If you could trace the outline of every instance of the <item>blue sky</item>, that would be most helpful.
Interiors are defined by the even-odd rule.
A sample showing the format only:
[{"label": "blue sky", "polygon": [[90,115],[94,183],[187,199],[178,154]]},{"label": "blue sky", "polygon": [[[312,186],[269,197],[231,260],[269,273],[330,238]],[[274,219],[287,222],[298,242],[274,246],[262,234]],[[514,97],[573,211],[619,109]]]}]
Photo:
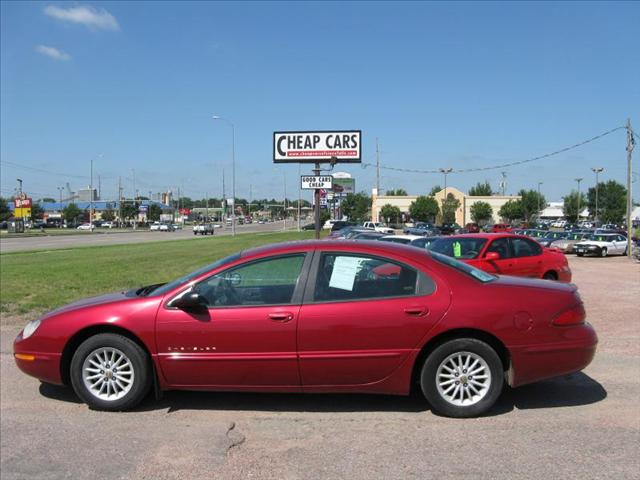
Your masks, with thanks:
[{"label": "blue sky", "polygon": [[[270,153],[273,130],[362,129],[364,161],[375,162],[375,137],[379,137],[382,165],[421,169],[489,166],[536,156],[570,145],[623,124],[629,116],[640,131],[640,2],[451,3],[312,3],[96,2],[90,3],[32,2],[1,3],[1,194],[11,194],[20,176],[26,192],[58,198],[56,188],[69,181],[73,190],[88,182],[90,158],[95,158],[95,172],[101,176],[102,197],[116,197],[118,176],[122,176],[126,193],[131,194],[133,168],[140,193],[183,186],[190,197],[221,196],[223,167],[231,184],[231,132],[227,125],[211,120],[212,113],[224,116],[236,123],[237,197],[248,197],[251,184],[254,197],[282,197],[284,174],[289,197],[296,196],[298,166],[274,166]],[[539,180],[548,200],[557,200],[575,186],[574,177],[584,177],[583,189],[595,182],[590,166],[606,167],[602,179],[626,180],[625,132],[620,130],[592,144],[549,159],[507,169],[508,192],[537,187]],[[408,174],[382,170],[381,189],[402,187],[414,194],[428,192],[434,184],[443,184],[442,175]],[[463,190],[486,178],[496,189],[501,171],[451,174],[448,183]],[[369,192],[375,183],[375,169],[356,166],[338,167],[355,175],[357,188]]]}]

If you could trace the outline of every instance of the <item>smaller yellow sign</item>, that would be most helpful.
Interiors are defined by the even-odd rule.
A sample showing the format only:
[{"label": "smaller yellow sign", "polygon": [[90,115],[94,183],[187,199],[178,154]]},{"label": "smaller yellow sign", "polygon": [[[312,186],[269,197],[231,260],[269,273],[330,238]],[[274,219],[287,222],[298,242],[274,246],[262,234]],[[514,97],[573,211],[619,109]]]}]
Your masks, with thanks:
[{"label": "smaller yellow sign", "polygon": [[31,208],[17,207],[19,208],[15,208],[14,213],[14,217],[19,218],[30,218],[31,216]]}]

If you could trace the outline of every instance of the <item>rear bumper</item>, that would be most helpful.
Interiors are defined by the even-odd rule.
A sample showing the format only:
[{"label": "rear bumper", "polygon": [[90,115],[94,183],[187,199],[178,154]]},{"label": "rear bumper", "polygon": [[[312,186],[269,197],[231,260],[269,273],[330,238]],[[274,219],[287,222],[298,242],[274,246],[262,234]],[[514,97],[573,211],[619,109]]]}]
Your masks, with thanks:
[{"label": "rear bumper", "polygon": [[566,327],[564,335],[565,341],[557,343],[510,347],[511,359],[510,384],[514,387],[583,370],[590,364],[594,357],[598,340],[595,330],[588,322],[583,325],[575,327]]}]

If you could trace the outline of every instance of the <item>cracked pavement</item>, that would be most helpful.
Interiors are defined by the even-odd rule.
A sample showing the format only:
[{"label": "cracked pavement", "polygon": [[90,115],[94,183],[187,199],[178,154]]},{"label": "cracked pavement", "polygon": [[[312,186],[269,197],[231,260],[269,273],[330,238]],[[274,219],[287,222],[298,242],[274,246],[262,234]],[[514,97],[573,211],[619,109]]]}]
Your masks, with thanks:
[{"label": "cracked pavement", "polygon": [[140,408],[128,413],[93,412],[80,403],[69,388],[45,386],[18,371],[11,357],[11,342],[24,321],[4,318],[0,332],[0,466],[2,479],[193,479],[422,478],[537,478],[638,478],[640,463],[640,330],[638,319],[640,291],[640,265],[623,258],[569,258],[588,313],[601,338],[595,360],[584,372],[507,391],[488,417],[458,420],[435,416],[422,398],[360,395],[303,395],[189,392],[168,392],[159,403],[149,397]]}]

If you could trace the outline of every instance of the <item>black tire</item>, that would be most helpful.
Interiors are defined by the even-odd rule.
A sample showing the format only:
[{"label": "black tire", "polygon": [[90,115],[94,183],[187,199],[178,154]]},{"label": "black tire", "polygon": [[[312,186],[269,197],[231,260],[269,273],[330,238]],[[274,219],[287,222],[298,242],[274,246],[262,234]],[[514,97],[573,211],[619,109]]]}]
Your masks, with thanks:
[{"label": "black tire", "polygon": [[[504,380],[503,365],[495,350],[483,341],[473,338],[458,338],[446,342],[439,346],[428,356],[423,365],[420,377],[420,383],[422,391],[431,406],[433,411],[444,416],[458,418],[466,418],[479,416],[487,412],[494,404],[502,391]],[[485,363],[490,373],[489,383],[483,396],[474,403],[467,405],[457,405],[453,403],[440,393],[437,383],[438,370],[445,361],[457,352],[471,354],[482,359]],[[465,380],[460,376],[460,382],[465,383],[467,382],[465,369]]]},{"label": "black tire", "polygon": [[579,257],[583,257],[584,255],[584,253],[577,253],[576,255]]},{"label": "black tire", "polygon": [[607,249],[608,248],[605,247],[601,248],[600,252],[600,256],[602,257],[606,257],[608,252],[607,253]]},{"label": "black tire", "polygon": [[[131,409],[141,402],[149,392],[152,382],[152,370],[147,353],[136,343],[123,335],[108,333],[103,333],[90,337],[81,344],[73,355],[70,368],[70,376],[72,385],[75,392],[89,407],[96,410],[113,411],[119,411]],[[83,366],[87,357],[101,348],[117,349],[125,355],[131,363],[133,371],[133,378],[132,385],[127,393],[120,398],[112,400],[104,400],[93,394],[85,384],[83,377]]]},{"label": "black tire", "polygon": [[550,280],[558,280],[558,275],[553,271],[548,271],[543,275],[543,279]]}]

